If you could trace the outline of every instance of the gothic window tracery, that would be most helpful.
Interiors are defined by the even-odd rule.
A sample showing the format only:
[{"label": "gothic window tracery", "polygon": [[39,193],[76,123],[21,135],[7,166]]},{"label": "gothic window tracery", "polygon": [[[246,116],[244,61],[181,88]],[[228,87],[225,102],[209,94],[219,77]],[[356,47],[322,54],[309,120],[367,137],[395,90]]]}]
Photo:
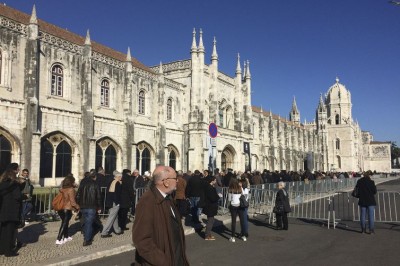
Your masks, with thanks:
[{"label": "gothic window tracery", "polygon": [[64,177],[68,174],[70,174],[72,169],[72,148],[64,136],[60,134],[57,134],[50,137],[43,139],[41,143],[40,164],[40,176],[45,178]]},{"label": "gothic window tracery", "polygon": [[64,80],[63,73],[63,68],[61,67],[62,66],[57,64],[52,67],[51,76],[51,95],[55,96],[59,96],[62,97],[63,95],[63,85]]},{"label": "gothic window tracery", "polygon": [[106,174],[112,174],[114,170],[116,170],[117,155],[116,144],[112,141],[108,138],[97,141],[96,146],[96,159],[95,166],[96,170],[100,166],[104,168]]},{"label": "gothic window tracery", "polygon": [[110,107],[110,88],[109,81],[105,79],[104,78],[101,82],[100,100],[100,105],[106,107]]},{"label": "gothic window tracery", "polygon": [[139,114],[145,114],[145,93],[143,90],[139,92],[138,103],[138,110]]},{"label": "gothic window tracery", "polygon": [[172,99],[168,99],[167,102],[167,120],[172,120]]}]

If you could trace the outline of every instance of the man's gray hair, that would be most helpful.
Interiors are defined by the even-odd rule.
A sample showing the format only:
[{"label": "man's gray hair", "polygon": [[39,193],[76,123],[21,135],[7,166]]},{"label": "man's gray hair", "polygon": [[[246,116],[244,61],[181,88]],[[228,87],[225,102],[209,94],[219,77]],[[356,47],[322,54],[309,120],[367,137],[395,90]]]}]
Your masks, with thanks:
[{"label": "man's gray hair", "polygon": [[159,170],[157,168],[153,173],[153,182],[155,183],[165,178],[171,171],[169,167],[164,167]]}]

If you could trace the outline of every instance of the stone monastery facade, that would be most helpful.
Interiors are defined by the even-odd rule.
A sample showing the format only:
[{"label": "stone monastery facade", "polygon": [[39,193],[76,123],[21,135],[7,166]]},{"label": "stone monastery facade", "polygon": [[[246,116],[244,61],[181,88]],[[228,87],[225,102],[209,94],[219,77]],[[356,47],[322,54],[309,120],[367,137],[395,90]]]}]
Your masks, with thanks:
[{"label": "stone monastery facade", "polygon": [[[129,49],[124,54],[92,41],[88,30],[86,38],[37,19],[34,7],[31,16],[6,6],[0,5],[0,172],[11,162],[19,162],[22,168],[30,169],[33,182],[43,185],[58,185],[63,176],[70,172],[80,179],[85,171],[102,165],[109,174],[116,169],[137,168],[142,172],[154,169],[157,164],[169,165],[183,171],[209,168],[213,161],[218,169],[253,170],[297,170],[347,171],[374,170],[386,172],[390,171],[390,142],[374,142],[370,133],[362,131],[352,118],[351,94],[337,79],[325,96],[321,96],[316,112],[316,122],[301,124],[299,111],[294,99],[289,120],[251,105],[251,75],[248,60],[243,66],[238,55],[236,74],[231,77],[219,71],[217,48],[214,40],[210,64],[205,64],[205,51],[201,31],[197,34],[194,30],[190,59],[147,67],[132,57]],[[215,141],[210,141],[207,130],[211,121],[218,125],[218,135]]]}]

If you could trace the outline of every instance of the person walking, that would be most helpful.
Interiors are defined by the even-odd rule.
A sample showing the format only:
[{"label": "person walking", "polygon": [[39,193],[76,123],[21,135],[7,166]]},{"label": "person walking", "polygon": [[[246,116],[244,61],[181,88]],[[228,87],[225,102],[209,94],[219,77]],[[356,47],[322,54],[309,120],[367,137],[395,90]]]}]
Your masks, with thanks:
[{"label": "person walking", "polygon": [[288,194],[285,188],[285,183],[281,181],[277,184],[278,189],[277,196],[276,194],[275,206],[278,211],[275,213],[276,215],[277,230],[288,230],[288,220],[287,213],[291,212],[291,211]]},{"label": "person walking", "polygon": [[96,212],[99,213],[101,212],[102,203],[101,199],[100,189],[96,182],[96,174],[94,170],[90,171],[90,172],[88,177],[83,179],[80,184],[76,197],[79,205],[81,209],[83,225],[82,230],[84,238],[83,246],[88,246],[92,244],[93,236],[94,223],[96,222]]},{"label": "person walking", "polygon": [[204,201],[204,187],[200,172],[197,170],[195,170],[193,175],[189,180],[187,184],[185,193],[188,198],[190,199],[191,203],[191,211],[192,221],[193,223],[197,224],[201,223],[200,218]]},{"label": "person walking", "polygon": [[[242,189],[242,194],[247,202],[249,201],[250,183],[247,177],[247,175],[246,173],[242,175],[240,180],[239,183]],[[241,235],[241,237],[249,238],[248,237],[248,207],[243,207],[243,223],[244,229]]]},{"label": "person walking", "polygon": [[119,235],[123,233],[119,226],[118,219],[118,213],[121,201],[121,197],[122,185],[121,186],[122,173],[117,171],[113,171],[114,179],[107,188],[106,199],[106,207],[109,208],[109,214],[106,222],[101,233],[101,238],[111,237],[110,231],[113,229],[115,234]]},{"label": "person walking", "polygon": [[218,212],[218,206],[219,196],[217,192],[215,187],[216,183],[217,182],[215,177],[211,176],[208,176],[204,178],[205,183],[204,184],[204,195],[205,202],[203,210],[203,213],[207,215],[207,221],[205,235],[205,240],[215,240],[215,237],[211,235],[211,231],[213,227],[214,221],[214,216],[216,216]]},{"label": "person walking", "polygon": [[186,255],[185,248],[185,238],[179,213],[170,198],[170,194],[175,190],[178,182],[174,169],[166,166],[159,166],[154,170],[153,177],[153,181],[150,189],[145,192],[137,204],[136,213],[132,231],[132,237],[133,243],[136,249],[135,258],[136,265],[153,265],[176,266],[182,266],[189,265]]},{"label": "person walking", "polygon": [[369,230],[370,234],[375,234],[374,225],[374,215],[376,203],[375,196],[377,192],[376,186],[374,182],[371,178],[372,173],[371,171],[367,171],[362,178],[359,179],[356,184],[356,188],[358,189],[359,199],[358,205],[360,209],[360,217],[361,233],[366,233],[366,214],[368,211]]},{"label": "person walking", "polygon": [[19,167],[17,163],[11,163],[0,177],[0,255],[4,255],[7,257],[14,257],[20,255],[15,251],[15,246],[17,239],[17,227],[20,222],[22,202],[23,197],[21,192],[25,185],[25,179],[16,177],[19,170]]},{"label": "person walking", "polygon": [[188,215],[190,211],[190,204],[186,198],[185,193],[186,188],[187,184],[186,180],[184,179],[182,174],[178,172],[177,177],[178,182],[175,193],[175,198],[176,206],[182,218]]},{"label": "person walking", "polygon": [[63,196],[63,201],[64,205],[63,210],[58,211],[58,215],[59,215],[61,219],[61,223],[59,231],[56,242],[55,241],[56,245],[61,245],[73,239],[68,235],[68,231],[69,223],[71,219],[72,215],[72,211],[79,211],[80,208],[75,199],[76,197],[75,186],[76,188],[75,179],[71,173],[65,177],[61,184],[60,192]]},{"label": "person walking", "polygon": [[241,237],[243,241],[247,241],[245,234],[244,212],[244,208],[240,208],[240,197],[242,194],[242,189],[240,185],[238,180],[235,178],[230,179],[230,184],[228,190],[228,202],[230,203],[229,210],[230,208],[231,218],[231,238],[228,240],[231,242],[235,242],[236,226],[236,221],[238,215],[239,217],[241,228]]},{"label": "person walking", "polygon": [[131,171],[128,169],[124,169],[122,173],[121,186],[121,192],[120,205],[118,213],[118,218],[119,226],[122,230],[126,230],[130,229],[126,227],[128,220],[128,216],[129,208],[131,208],[135,195],[133,185],[133,180],[131,175]]}]

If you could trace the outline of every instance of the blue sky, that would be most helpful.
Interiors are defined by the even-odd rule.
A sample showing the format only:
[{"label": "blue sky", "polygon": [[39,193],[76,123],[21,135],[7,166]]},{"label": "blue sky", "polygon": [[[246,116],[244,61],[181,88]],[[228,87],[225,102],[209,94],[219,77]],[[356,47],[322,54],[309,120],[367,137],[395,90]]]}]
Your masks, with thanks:
[{"label": "blue sky", "polygon": [[233,77],[236,66],[236,54],[240,52],[242,60],[249,60],[252,77],[252,104],[286,117],[289,113],[294,95],[301,114],[301,120],[313,121],[320,93],[324,94],[335,81],[336,75],[351,93],[353,105],[353,118],[358,121],[362,129],[373,133],[375,141],[396,141],[400,147],[400,110],[399,105],[400,93],[400,6],[389,4],[387,0],[268,0],[261,1],[213,0],[182,0],[172,1],[162,0],[142,1],[102,0],[90,1],[86,0],[52,1],[36,0],[12,1],[3,0],[8,5],[29,14],[35,2],[38,18],[82,35],[89,29],[93,40],[123,52],[130,46],[132,55],[148,66],[189,58],[193,28],[202,28],[208,64],[212,53],[212,39],[216,35],[220,71]]}]

